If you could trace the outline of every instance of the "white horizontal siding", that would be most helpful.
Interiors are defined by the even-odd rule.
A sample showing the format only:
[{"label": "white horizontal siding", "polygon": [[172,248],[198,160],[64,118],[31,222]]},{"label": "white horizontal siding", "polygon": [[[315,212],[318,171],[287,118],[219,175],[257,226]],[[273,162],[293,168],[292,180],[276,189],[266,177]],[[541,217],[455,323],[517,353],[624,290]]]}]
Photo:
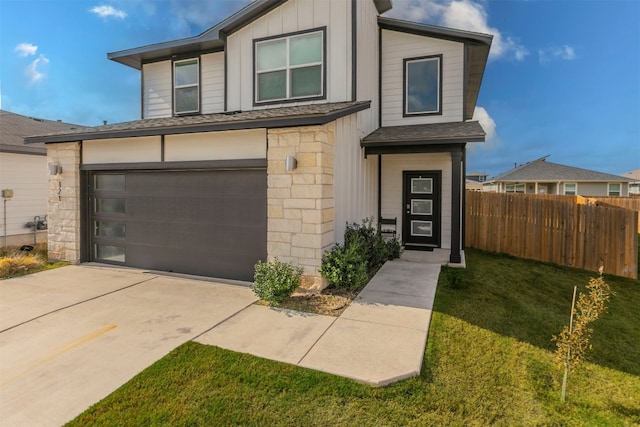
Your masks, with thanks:
[{"label": "white horizontal siding", "polygon": [[[25,227],[26,223],[32,221],[35,215],[43,217],[47,214],[48,180],[47,157],[38,155],[28,155],[12,153],[0,153],[0,188],[13,190],[13,197],[8,199],[6,203],[0,204],[0,236],[4,236],[5,232],[9,236],[29,233],[29,229]],[[4,224],[4,209],[5,205],[7,222]]]},{"label": "white horizontal siding", "polygon": [[315,103],[347,101],[351,99],[351,55],[350,51],[351,41],[351,2],[343,0],[291,0],[227,37],[227,68],[228,110],[252,110],[256,108],[274,108],[273,103],[267,107],[253,107],[254,98],[253,41],[256,39],[327,26],[327,62],[326,66],[327,74],[327,101],[302,101],[298,103],[287,103],[288,106]]},{"label": "white horizontal siding", "polygon": [[[462,43],[437,39],[392,31],[382,30],[382,126],[389,126],[448,122],[463,121],[464,52]],[[403,89],[404,59],[442,54],[442,114],[438,115],[407,117],[403,117]]]},{"label": "white horizontal siding", "polygon": [[370,156],[365,159],[360,145],[360,139],[364,134],[358,125],[361,121],[358,113],[336,120],[336,127],[334,157],[334,184],[335,206],[335,238],[337,242],[343,242],[345,227],[345,223],[360,223],[363,219],[371,217],[375,218],[377,210],[377,156]]},{"label": "white horizontal siding", "polygon": [[144,64],[142,69],[143,87],[143,118],[149,118],[170,117],[172,114],[172,85],[171,78],[172,74],[171,69],[172,64],[170,60],[154,63]]},{"label": "white horizontal siding", "polygon": [[215,53],[202,55],[200,59],[201,63],[201,112],[205,114],[224,112],[224,52]]},{"label": "white horizontal siding", "polygon": [[441,171],[441,197],[441,248],[450,249],[451,245],[451,158],[449,153],[436,153],[432,154],[408,154],[386,155],[382,156],[381,214],[383,218],[398,218],[398,236],[402,236],[403,218],[403,171]]}]

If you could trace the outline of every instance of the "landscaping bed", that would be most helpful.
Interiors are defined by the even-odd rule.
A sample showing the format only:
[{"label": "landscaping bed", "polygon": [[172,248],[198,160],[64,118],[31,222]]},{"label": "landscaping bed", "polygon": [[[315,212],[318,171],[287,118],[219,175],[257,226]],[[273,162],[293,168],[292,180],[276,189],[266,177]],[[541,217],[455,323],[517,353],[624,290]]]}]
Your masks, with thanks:
[{"label": "landscaping bed", "polygon": [[40,243],[35,245],[26,245],[22,247],[14,246],[4,247],[0,248],[0,280],[51,269],[60,267],[70,264],[66,262],[49,262],[48,259],[47,243]]}]

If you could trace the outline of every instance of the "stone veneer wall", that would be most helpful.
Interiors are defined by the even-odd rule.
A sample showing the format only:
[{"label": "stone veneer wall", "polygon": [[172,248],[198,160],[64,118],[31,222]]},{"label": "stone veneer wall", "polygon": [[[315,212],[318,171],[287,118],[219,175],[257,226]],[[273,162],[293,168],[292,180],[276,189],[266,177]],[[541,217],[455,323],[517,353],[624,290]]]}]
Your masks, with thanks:
[{"label": "stone veneer wall", "polygon": [[80,142],[47,144],[47,164],[58,163],[62,166],[62,174],[49,176],[48,187],[48,252],[50,260],[62,260],[78,264],[80,260],[80,173],[79,169],[80,161]]},{"label": "stone veneer wall", "polygon": [[[326,125],[275,129],[268,130],[268,181],[267,198],[268,202],[267,249],[269,259],[277,258],[284,262],[290,262],[304,269],[302,287],[309,289],[320,289],[327,286],[326,280],[320,276],[318,271],[324,251],[330,248],[334,242],[334,158],[335,122]],[[285,160],[287,156],[297,157],[297,168],[292,171],[285,171]]]}]

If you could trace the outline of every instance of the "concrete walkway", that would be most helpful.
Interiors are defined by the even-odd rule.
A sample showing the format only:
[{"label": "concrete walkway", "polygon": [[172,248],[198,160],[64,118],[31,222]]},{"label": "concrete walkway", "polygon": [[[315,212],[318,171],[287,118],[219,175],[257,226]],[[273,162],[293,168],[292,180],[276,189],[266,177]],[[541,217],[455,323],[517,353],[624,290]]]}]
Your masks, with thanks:
[{"label": "concrete walkway", "polygon": [[422,362],[440,265],[397,260],[386,264],[339,318],[315,315],[254,305],[257,299],[248,287],[166,276],[134,269],[123,269],[100,266],[71,266],[0,282],[0,425],[5,426],[54,426],[63,424],[115,390],[145,368],[178,346],[190,340],[343,376],[378,386],[419,374]]},{"label": "concrete walkway", "polygon": [[347,377],[357,381],[379,386],[420,374],[440,265],[397,260],[387,262],[339,318],[301,313],[295,311],[252,305],[196,339],[199,343],[215,345],[219,347]]}]

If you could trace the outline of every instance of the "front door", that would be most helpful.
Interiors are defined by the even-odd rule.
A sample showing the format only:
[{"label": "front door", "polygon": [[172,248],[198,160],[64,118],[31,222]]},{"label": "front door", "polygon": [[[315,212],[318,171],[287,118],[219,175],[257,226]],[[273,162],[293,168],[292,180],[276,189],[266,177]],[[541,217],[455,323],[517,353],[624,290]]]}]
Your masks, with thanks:
[{"label": "front door", "polygon": [[441,197],[441,171],[403,171],[403,186],[404,190],[403,203],[404,212],[402,228],[403,242],[407,249],[430,250],[440,246]]}]

